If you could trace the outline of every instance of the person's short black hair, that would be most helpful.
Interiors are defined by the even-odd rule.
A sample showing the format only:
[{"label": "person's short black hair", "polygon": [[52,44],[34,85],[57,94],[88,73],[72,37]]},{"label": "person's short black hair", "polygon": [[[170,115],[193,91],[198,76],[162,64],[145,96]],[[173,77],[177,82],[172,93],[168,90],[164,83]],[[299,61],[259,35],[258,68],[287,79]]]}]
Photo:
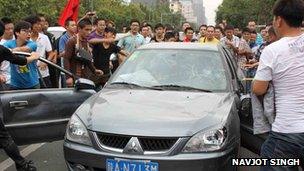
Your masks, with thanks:
[{"label": "person's short black hair", "polygon": [[50,23],[52,21],[49,16],[44,15],[46,14],[41,13],[37,13],[37,16],[40,18],[44,17],[42,18],[44,18],[46,22]]},{"label": "person's short black hair", "polygon": [[90,19],[86,18],[85,18],[81,20],[80,20],[77,25],[80,29],[82,29],[88,25],[92,25],[92,23]]},{"label": "person's short black hair", "polygon": [[242,29],[242,33],[248,32],[246,33],[251,33],[251,30],[247,27],[246,27]]},{"label": "person's short black hair", "polygon": [[268,22],[266,25],[266,27],[273,26],[273,22]]},{"label": "person's short black hair", "polygon": [[32,26],[31,23],[30,23],[26,21],[22,21],[22,20],[18,22],[15,24],[14,30],[14,34],[16,38],[17,38],[16,32],[17,33],[18,31],[18,33],[23,29],[31,29]]},{"label": "person's short black hair", "polygon": [[213,25],[209,25],[208,27],[207,25],[207,30],[209,28],[213,28],[215,31],[215,27]]},{"label": "person's short black hair", "polygon": [[304,1],[302,0],[277,0],[273,8],[273,15],[282,17],[290,27],[300,27],[304,18]]},{"label": "person's short black hair", "polygon": [[187,27],[184,32],[185,34],[189,31],[187,30],[192,30],[194,33],[194,29],[191,27]]},{"label": "person's short black hair", "polygon": [[254,22],[256,25],[256,21],[253,19],[249,19],[248,21],[248,25],[250,22]]},{"label": "person's short black hair", "polygon": [[69,26],[70,22],[74,20],[70,18],[67,18],[69,19],[65,20],[64,26],[66,27]]},{"label": "person's short black hair", "polygon": [[168,24],[165,25],[166,32],[168,30],[173,31],[174,29],[174,27],[172,25]]},{"label": "person's short black hair", "polygon": [[180,35],[178,31],[174,30],[173,32],[176,37],[178,37],[178,41],[180,36]]},{"label": "person's short black hair", "polygon": [[140,30],[142,31],[143,28],[148,28],[148,25],[143,25]]},{"label": "person's short black hair", "polygon": [[106,20],[102,18],[96,18],[93,23],[95,25],[97,25],[99,21],[105,21],[106,23]]},{"label": "person's short black hair", "polygon": [[206,27],[207,29],[207,25],[205,24],[201,24],[203,25],[200,25],[199,29],[200,31],[201,27]]},{"label": "person's short black hair", "polygon": [[151,28],[152,30],[152,25],[148,24],[146,24],[146,26]]},{"label": "person's short black hair", "polygon": [[1,20],[2,21],[4,25],[13,23],[12,19],[8,17],[2,17]]},{"label": "person's short black hair", "polygon": [[276,36],[276,34],[275,30],[273,26],[271,26],[270,28],[269,26],[268,33],[269,34],[271,34]]},{"label": "person's short black hair", "polygon": [[220,33],[223,33],[223,31],[222,27],[218,26],[215,26],[215,30],[218,29],[222,32]]},{"label": "person's short black hair", "polygon": [[135,19],[132,19],[129,24],[130,24],[131,27],[132,23],[136,22],[137,23],[140,25],[140,24],[139,20]]},{"label": "person's short black hair", "polygon": [[224,30],[226,31],[229,30],[233,30],[234,32],[234,27],[231,25],[227,25]]},{"label": "person's short black hair", "polygon": [[0,37],[4,34],[5,28],[5,26],[3,22],[1,20],[0,23]]},{"label": "person's short black hair", "polygon": [[106,24],[109,28],[109,24],[113,26],[111,27],[115,27],[115,25],[114,21],[110,20],[108,20],[107,19]]},{"label": "person's short black hair", "polygon": [[166,32],[164,38],[165,40],[169,40],[171,38],[175,38],[175,33],[171,31],[170,32]]},{"label": "person's short black hair", "polygon": [[31,23],[32,25],[36,23],[39,23],[41,20],[38,15],[30,15],[28,16],[24,18],[23,17],[23,21],[25,21]]},{"label": "person's short black hair", "polygon": [[33,25],[41,22],[40,18],[36,15],[31,15],[29,16],[25,18],[24,17],[24,21],[29,22],[33,27]]},{"label": "person's short black hair", "polygon": [[115,36],[117,32],[115,28],[111,27],[106,27],[105,29],[105,33],[113,33]]},{"label": "person's short black hair", "polygon": [[148,24],[147,21],[142,21],[141,26],[146,26]]},{"label": "person's short black hair", "polygon": [[256,34],[258,33],[254,30],[249,32],[252,34]]},{"label": "person's short black hair", "polygon": [[262,30],[266,29],[266,27],[261,27],[260,30]]},{"label": "person's short black hair", "polygon": [[154,30],[155,30],[161,27],[161,28],[165,29],[164,28],[163,24],[159,23],[155,25]]}]

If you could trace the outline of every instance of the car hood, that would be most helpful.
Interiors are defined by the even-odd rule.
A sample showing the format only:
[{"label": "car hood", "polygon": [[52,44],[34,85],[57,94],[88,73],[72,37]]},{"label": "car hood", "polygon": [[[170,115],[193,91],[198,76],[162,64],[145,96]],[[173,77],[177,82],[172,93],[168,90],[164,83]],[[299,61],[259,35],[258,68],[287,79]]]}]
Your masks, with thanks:
[{"label": "car hood", "polygon": [[169,91],[144,90],[126,89],[104,89],[86,101],[76,112],[76,113],[84,123],[88,129],[92,131],[116,134],[120,134],[138,136],[160,136],[181,137],[190,136],[202,130],[217,126],[223,125],[228,117],[233,103],[233,95],[230,93],[216,93]]}]

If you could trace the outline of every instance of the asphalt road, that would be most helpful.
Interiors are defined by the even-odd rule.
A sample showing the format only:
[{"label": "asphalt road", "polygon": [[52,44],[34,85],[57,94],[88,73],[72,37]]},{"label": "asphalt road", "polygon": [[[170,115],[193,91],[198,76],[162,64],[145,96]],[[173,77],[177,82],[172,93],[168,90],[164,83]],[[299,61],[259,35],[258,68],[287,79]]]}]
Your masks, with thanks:
[{"label": "asphalt road", "polygon": [[[20,150],[23,156],[24,156],[28,159],[34,161],[35,165],[38,169],[38,171],[66,171],[67,169],[66,165],[65,164],[63,154],[63,141],[56,141],[56,142],[41,144],[35,144],[27,146],[23,146],[19,147]],[[15,171],[15,167],[13,161],[7,157],[3,151],[0,151],[0,171]],[[243,148],[241,148],[240,157],[245,158],[254,158],[258,157],[258,156]],[[240,171],[258,171],[260,167],[240,167]]]},{"label": "asphalt road", "polygon": [[[25,146],[19,147],[22,155],[26,157],[27,159],[32,160],[34,161],[36,168],[37,166],[38,171],[65,171],[68,169],[67,168],[64,161],[63,152],[63,141],[56,141],[56,142],[41,144],[34,144],[29,146]],[[14,164],[12,160],[8,159],[3,150],[0,153],[0,170],[9,171],[16,171]]]}]

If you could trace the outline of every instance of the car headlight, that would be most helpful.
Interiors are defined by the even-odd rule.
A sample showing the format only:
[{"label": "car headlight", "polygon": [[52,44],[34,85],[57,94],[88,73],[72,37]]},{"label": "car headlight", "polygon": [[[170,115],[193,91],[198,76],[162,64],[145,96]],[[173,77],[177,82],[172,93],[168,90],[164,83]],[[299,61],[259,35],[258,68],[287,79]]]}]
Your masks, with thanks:
[{"label": "car headlight", "polygon": [[223,145],[227,136],[227,131],[225,127],[224,127],[220,129],[211,130],[207,131],[203,131],[198,133],[191,138],[187,143],[183,149],[182,152],[188,153],[195,152],[202,152],[215,151],[220,149]]},{"label": "car headlight", "polygon": [[71,118],[67,126],[66,135],[66,139],[73,142],[77,142],[78,143],[87,145],[92,146],[92,143],[89,136],[88,132],[86,128],[80,119],[74,113]]}]

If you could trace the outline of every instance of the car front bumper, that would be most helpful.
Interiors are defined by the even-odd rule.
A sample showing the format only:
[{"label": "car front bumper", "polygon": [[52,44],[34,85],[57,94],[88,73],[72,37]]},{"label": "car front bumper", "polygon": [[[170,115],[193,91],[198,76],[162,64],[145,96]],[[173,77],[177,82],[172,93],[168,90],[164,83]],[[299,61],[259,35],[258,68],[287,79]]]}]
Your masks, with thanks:
[{"label": "car front bumper", "polygon": [[237,157],[238,149],[238,145],[235,145],[234,147],[222,152],[202,153],[180,154],[172,156],[156,156],[134,155],[111,153],[104,152],[97,150],[92,147],[82,145],[67,141],[64,142],[64,154],[67,165],[70,170],[76,170],[74,166],[81,166],[84,170],[97,171],[106,171],[106,160],[109,159],[115,159],[115,158],[131,160],[143,160],[147,161],[156,162],[160,165],[158,170],[163,171],[205,171],[228,170],[226,171],[237,170],[231,164],[231,159]]}]

